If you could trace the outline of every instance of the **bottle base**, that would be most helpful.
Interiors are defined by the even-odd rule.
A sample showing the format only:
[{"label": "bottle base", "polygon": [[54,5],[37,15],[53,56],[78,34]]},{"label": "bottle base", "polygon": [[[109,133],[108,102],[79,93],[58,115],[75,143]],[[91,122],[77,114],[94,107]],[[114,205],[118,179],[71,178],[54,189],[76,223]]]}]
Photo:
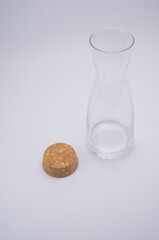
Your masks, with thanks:
[{"label": "bottle base", "polygon": [[130,139],[130,135],[127,127],[119,122],[118,121],[109,119],[96,124],[92,129],[91,133],[87,136],[87,143],[90,149],[98,156],[107,159],[115,159],[120,158],[126,155],[131,152],[133,148],[134,142],[132,136]]}]

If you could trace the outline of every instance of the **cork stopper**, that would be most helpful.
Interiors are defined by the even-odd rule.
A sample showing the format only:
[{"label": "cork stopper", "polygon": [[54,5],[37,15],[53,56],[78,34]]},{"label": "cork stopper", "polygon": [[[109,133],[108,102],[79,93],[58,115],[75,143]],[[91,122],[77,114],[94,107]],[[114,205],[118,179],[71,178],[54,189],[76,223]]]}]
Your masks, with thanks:
[{"label": "cork stopper", "polygon": [[47,173],[52,176],[57,177],[64,177],[68,176],[73,173],[76,169],[78,165],[78,158],[73,148],[69,145],[65,143],[57,143],[48,147],[45,151],[43,157],[43,168],[45,171]]}]

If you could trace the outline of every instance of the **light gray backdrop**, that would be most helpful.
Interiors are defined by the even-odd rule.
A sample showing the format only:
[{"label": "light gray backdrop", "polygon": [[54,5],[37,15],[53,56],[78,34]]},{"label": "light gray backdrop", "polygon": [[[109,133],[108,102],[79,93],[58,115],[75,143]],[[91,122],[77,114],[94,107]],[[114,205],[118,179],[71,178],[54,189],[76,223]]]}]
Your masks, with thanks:
[{"label": "light gray backdrop", "polygon": [[[147,240],[159,240],[159,235],[159,13],[159,2],[154,0],[66,0],[25,0],[0,0],[0,7],[0,240],[7,240]],[[128,74],[133,97],[135,112],[135,134],[136,144],[135,149],[129,157],[115,161],[102,161],[90,154],[85,147],[85,123],[88,98],[95,73],[88,40],[91,33],[103,27],[116,27],[123,28],[133,33],[136,40],[133,50],[133,56],[130,63]],[[77,171],[72,175],[63,179],[56,179],[49,176],[42,169],[42,158],[44,150],[50,145],[57,142],[66,142],[72,145],[78,154],[80,163]]]}]

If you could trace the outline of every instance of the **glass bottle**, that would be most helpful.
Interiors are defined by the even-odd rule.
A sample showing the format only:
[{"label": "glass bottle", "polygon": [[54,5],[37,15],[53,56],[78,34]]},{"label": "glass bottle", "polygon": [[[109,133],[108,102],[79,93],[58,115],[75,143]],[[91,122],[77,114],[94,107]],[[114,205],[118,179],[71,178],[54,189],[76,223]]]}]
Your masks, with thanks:
[{"label": "glass bottle", "polygon": [[134,138],[134,114],[132,100],[127,77],[126,75],[127,69],[131,54],[132,48],[135,40],[132,34],[120,29],[103,29],[92,34],[90,38],[90,43],[96,71],[96,76],[90,96],[89,101],[87,115],[87,142],[91,150],[98,156],[108,159],[115,159],[121,157],[132,150]]}]

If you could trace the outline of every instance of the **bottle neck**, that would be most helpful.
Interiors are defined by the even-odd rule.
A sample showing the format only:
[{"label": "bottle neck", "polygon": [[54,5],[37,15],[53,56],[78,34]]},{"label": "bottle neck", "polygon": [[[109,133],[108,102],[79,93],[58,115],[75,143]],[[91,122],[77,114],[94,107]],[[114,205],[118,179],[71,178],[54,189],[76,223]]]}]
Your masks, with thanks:
[{"label": "bottle neck", "polygon": [[122,69],[114,68],[110,68],[106,67],[101,69],[96,69],[96,77],[98,81],[105,82],[111,82],[113,83],[118,82],[122,82],[126,80],[126,71],[122,71]]},{"label": "bottle neck", "polygon": [[116,82],[124,81],[126,78],[127,69],[129,62],[131,54],[131,51],[128,51],[120,53],[103,53],[95,51],[93,51],[93,58],[96,70],[96,74],[98,79],[101,81],[113,82],[118,81]]}]

